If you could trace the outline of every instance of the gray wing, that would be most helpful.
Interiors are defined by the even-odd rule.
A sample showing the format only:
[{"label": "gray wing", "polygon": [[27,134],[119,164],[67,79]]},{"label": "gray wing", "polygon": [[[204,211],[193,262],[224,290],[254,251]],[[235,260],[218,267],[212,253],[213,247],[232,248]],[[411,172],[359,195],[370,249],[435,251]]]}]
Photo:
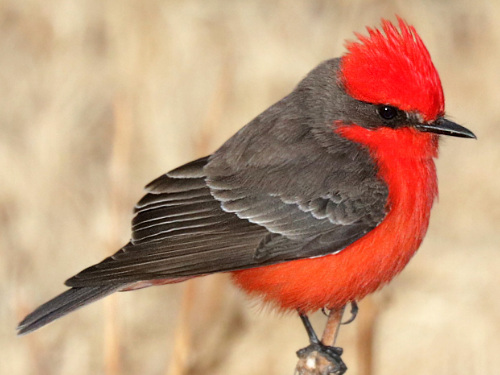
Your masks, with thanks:
[{"label": "gray wing", "polygon": [[[269,234],[260,244],[253,256],[262,263],[276,263],[282,261],[333,254],[342,250],[377,226],[386,215],[388,191],[386,185],[377,176],[378,171],[366,150],[341,138],[328,129],[328,142],[320,143],[313,132],[292,121],[286,121],[284,129],[277,126],[265,129],[255,126],[239,134],[239,142],[228,142],[211,157],[205,169],[207,176],[206,182],[225,212],[233,213],[239,218],[266,228]],[[264,141],[255,142],[259,138]]]},{"label": "gray wing", "polygon": [[239,132],[210,157],[199,159],[162,176],[147,186],[148,194],[136,205],[136,214],[132,223],[132,239],[124,248],[102,262],[83,271],[66,282],[70,286],[88,286],[119,282],[128,283],[144,280],[181,278],[269,265],[285,261],[332,254],[340,251],[376,227],[383,219],[387,211],[387,187],[377,176],[377,171],[367,151],[351,142],[347,142],[330,131],[328,142],[318,142],[317,135],[300,121],[279,117],[271,108]]},{"label": "gray wing", "polygon": [[[286,192],[288,172],[297,180],[307,178],[301,172],[286,170],[292,166],[275,170],[270,187],[260,180],[266,172],[253,170],[253,178],[249,181],[235,173],[208,177],[206,172],[214,168],[205,168],[209,158],[203,158],[190,163],[159,178],[148,185],[148,194],[136,205],[136,214],[132,222],[132,241],[115,254],[102,262],[85,270],[67,281],[68,286],[92,286],[118,282],[127,283],[143,280],[178,278],[242,269],[278,263],[284,261],[336,253],[361,237],[377,225],[384,215],[385,196],[383,188],[364,195],[365,189],[360,187],[347,189],[347,193],[340,188],[326,188],[317,196],[315,190],[301,195],[293,195]],[[374,207],[383,212],[377,214]]]}]

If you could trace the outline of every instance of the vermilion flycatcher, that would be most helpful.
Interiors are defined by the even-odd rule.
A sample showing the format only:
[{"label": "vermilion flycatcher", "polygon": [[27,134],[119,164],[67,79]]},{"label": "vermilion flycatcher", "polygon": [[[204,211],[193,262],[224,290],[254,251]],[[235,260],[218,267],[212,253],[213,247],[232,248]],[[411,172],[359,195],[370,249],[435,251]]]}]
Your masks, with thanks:
[{"label": "vermilion flycatcher", "polygon": [[[441,82],[427,50],[414,28],[399,19],[399,30],[388,21],[382,21],[383,31],[368,29],[369,37],[358,35],[358,41],[346,43],[348,52],[342,57],[323,62],[306,76],[290,94],[266,110],[238,132],[213,154],[182,166],[156,179],[147,186],[147,193],[136,206],[131,241],[116,253],[66,281],[71,288],[38,308],[23,320],[18,327],[20,335],[32,331],[82,306],[115,292],[180,281],[217,272],[231,272],[234,282],[244,290],[283,310],[295,309],[299,312],[315,345],[314,338],[306,314],[320,308],[341,309],[350,302],[354,303],[392,279],[408,262],[419,246],[427,230],[431,208],[438,191],[434,160],[437,156],[439,135],[476,138],[471,131],[446,119]],[[339,348],[323,347],[324,351],[336,360],[343,372]]]}]

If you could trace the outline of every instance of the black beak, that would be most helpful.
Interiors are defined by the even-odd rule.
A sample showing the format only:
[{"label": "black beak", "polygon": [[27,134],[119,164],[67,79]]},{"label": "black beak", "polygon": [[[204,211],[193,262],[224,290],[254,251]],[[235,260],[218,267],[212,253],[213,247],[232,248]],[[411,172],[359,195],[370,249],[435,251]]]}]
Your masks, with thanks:
[{"label": "black beak", "polygon": [[418,130],[426,132],[430,132],[438,134],[446,135],[465,138],[472,138],[477,139],[474,133],[462,126],[455,123],[444,118],[438,118],[435,122],[428,124],[419,124],[415,126]]}]

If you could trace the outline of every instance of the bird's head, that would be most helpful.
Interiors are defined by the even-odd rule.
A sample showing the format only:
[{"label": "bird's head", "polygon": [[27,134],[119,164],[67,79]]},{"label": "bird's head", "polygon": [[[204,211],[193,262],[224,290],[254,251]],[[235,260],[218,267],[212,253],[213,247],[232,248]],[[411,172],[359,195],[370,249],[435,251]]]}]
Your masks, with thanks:
[{"label": "bird's head", "polygon": [[[398,18],[399,29],[387,20],[382,20],[382,30],[367,28],[368,36],[357,34],[357,41],[348,42],[346,46],[348,51],[340,60],[337,79],[339,84],[348,95],[356,101],[366,114],[366,128],[380,127],[391,128],[412,127],[420,131],[469,138],[476,138],[471,131],[445,118],[444,96],[440,79],[429,53],[413,26]],[[362,120],[357,125],[365,125]],[[361,103],[366,103],[367,107]]]}]

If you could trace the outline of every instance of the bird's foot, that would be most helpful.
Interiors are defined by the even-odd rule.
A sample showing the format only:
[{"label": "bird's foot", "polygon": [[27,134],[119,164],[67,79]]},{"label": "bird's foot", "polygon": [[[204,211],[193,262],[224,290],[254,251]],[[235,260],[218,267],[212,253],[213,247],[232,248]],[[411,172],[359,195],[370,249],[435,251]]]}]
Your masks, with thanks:
[{"label": "bird's foot", "polygon": [[330,374],[342,375],[347,371],[347,367],[341,358],[342,352],[343,354],[343,349],[339,347],[334,347],[325,345],[321,343],[313,343],[308,346],[297,351],[297,356],[301,359],[305,360],[314,352],[318,353],[317,356],[323,357],[328,363],[332,365],[331,368]]}]

